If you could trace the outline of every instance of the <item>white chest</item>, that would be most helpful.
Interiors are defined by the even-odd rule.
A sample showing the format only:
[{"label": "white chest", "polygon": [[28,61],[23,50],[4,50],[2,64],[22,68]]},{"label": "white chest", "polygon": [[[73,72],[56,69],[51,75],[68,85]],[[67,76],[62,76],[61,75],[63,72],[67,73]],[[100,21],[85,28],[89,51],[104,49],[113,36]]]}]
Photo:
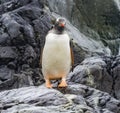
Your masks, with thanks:
[{"label": "white chest", "polygon": [[68,35],[67,34],[59,35],[54,34],[50,33],[46,36],[46,40],[45,45],[43,51],[42,62],[42,66],[43,70],[50,70],[51,72],[54,71],[54,72],[57,71],[64,71],[66,70],[68,72],[70,68],[71,61],[70,48],[70,40]]},{"label": "white chest", "polygon": [[44,48],[44,52],[48,52],[45,54],[49,53],[49,52],[57,55],[58,53],[59,55],[62,54],[60,55],[66,54],[64,53],[70,51],[70,44],[69,46],[70,43],[69,42],[70,40],[68,35],[67,34],[59,35],[54,34],[50,33],[46,36],[46,40]]}]

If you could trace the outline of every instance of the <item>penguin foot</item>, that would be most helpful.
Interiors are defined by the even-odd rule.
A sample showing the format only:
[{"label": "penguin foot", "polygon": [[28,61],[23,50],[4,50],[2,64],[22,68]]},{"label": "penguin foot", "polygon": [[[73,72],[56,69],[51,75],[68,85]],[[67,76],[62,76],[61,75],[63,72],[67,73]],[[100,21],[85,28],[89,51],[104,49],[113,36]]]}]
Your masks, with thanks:
[{"label": "penguin foot", "polygon": [[47,79],[45,84],[47,88],[52,88],[54,86],[50,83],[49,79],[48,81]]},{"label": "penguin foot", "polygon": [[52,84],[46,84],[47,89],[48,88],[52,88],[53,87]]},{"label": "penguin foot", "polygon": [[67,87],[67,84],[65,80],[62,80],[60,84],[57,86],[61,88],[62,87]]}]

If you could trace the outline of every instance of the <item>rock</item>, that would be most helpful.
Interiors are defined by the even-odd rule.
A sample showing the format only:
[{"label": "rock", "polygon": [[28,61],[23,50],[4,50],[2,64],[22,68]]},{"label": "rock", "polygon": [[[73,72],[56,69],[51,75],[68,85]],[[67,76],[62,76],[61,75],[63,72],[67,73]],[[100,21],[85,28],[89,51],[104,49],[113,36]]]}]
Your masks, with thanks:
[{"label": "rock", "polygon": [[15,70],[16,69],[16,65],[15,62],[9,62],[7,65],[8,68]]},{"label": "rock", "polygon": [[[38,87],[34,87],[34,86],[16,89],[11,90],[7,91],[4,91],[0,93],[1,103],[1,113],[11,113],[18,112],[29,113],[27,112],[36,113],[50,113],[48,112],[54,113],[56,112],[57,113],[61,112],[66,113],[74,112],[85,113],[93,113],[103,111],[103,113],[107,113],[109,110],[109,113],[119,113],[120,105],[119,107],[120,101],[117,100],[113,98],[107,93],[102,92],[98,90],[92,89],[94,88],[87,87],[83,85],[79,85],[75,84],[77,85],[70,85],[65,89],[60,89],[61,92],[64,92],[64,94],[63,94],[58,91],[54,89],[47,89],[46,87],[42,86]],[[81,94],[79,91],[79,90],[84,90],[82,91],[86,93]]]},{"label": "rock", "polygon": [[33,83],[35,86],[42,85],[45,81],[42,73],[39,73],[42,71],[38,68],[37,68],[33,70],[32,77]]},{"label": "rock", "polygon": [[25,67],[24,65],[24,69],[22,69],[19,73],[15,73],[14,69],[11,69],[6,66],[1,66],[0,69],[0,91],[2,91],[6,89],[6,90],[8,89],[19,88],[28,86],[39,85],[43,84],[44,82],[43,76],[41,75],[39,69],[32,69],[29,67],[25,68]]},{"label": "rock", "polygon": [[11,38],[14,38],[18,36],[19,34],[20,36],[20,31],[19,31],[21,26],[19,25],[21,24],[19,24],[14,20],[11,18],[10,14],[6,13],[7,14],[3,14],[1,19],[2,23],[5,27],[6,28],[8,33]]},{"label": "rock", "polygon": [[8,58],[15,59],[16,56],[17,58],[16,50],[15,52],[15,47],[0,47],[0,58]]},{"label": "rock", "polygon": [[22,7],[16,11],[14,12],[16,12],[22,17],[29,22],[33,21],[33,20],[37,19],[42,16],[43,12],[44,13],[41,7],[38,6],[37,8],[37,3],[36,1],[36,5],[31,4],[27,5],[24,7]]},{"label": "rock", "polygon": [[14,10],[22,6],[26,5],[32,1],[30,0],[25,0],[27,1],[21,0],[10,0],[12,1],[8,0],[1,0],[0,3],[1,4],[0,7],[0,14],[2,14],[6,12]]},{"label": "rock", "polygon": [[[6,91],[0,93],[1,102],[4,107],[3,109],[8,107],[9,108],[13,106],[13,105],[24,104],[29,104],[35,106],[58,106],[64,104],[66,104],[68,102],[66,98],[59,92],[55,90],[52,89],[50,90],[42,86],[40,87],[29,87],[17,89],[12,90],[8,92]],[[11,94],[12,96],[14,98],[11,98]],[[8,98],[10,99],[7,99]]]},{"label": "rock", "polygon": [[48,14],[44,12],[41,16],[40,18],[39,16],[39,18],[32,21],[33,26],[36,36],[37,43],[41,46],[39,47],[43,47],[41,49],[43,48],[45,41],[45,37],[47,33],[50,29],[52,25],[51,22],[50,18]]},{"label": "rock", "polygon": [[115,112],[119,113],[120,105],[119,107],[120,101],[115,99],[108,94],[109,93],[104,93],[98,90],[92,89],[94,88],[87,87],[83,85],[73,84],[75,85],[69,85],[67,89],[63,90],[60,90],[63,92],[68,94],[68,93],[77,95],[81,95],[85,98],[87,106],[92,107],[95,111],[97,108],[97,113],[100,109],[101,112],[101,108],[103,108],[107,109],[107,110],[115,113]]},{"label": "rock", "polygon": [[8,68],[5,66],[1,66],[0,69],[0,79],[1,81],[5,81],[12,78],[13,73],[14,75],[14,70],[12,70]]},{"label": "rock", "polygon": [[0,47],[0,65],[2,65],[6,64],[11,61],[15,60],[18,55],[17,54],[15,47],[5,46],[7,47]]},{"label": "rock", "polygon": [[[118,54],[119,41],[119,12],[117,8],[112,0],[100,1],[96,0],[92,1],[78,0],[61,1],[57,0],[0,0],[0,113],[14,113],[18,112],[25,113],[61,113],[79,113],[119,113],[120,109],[120,104],[119,97],[120,99],[119,80],[119,65],[120,63],[119,56],[111,56],[113,53],[114,55]],[[75,60],[74,70],[68,76],[67,80],[68,84],[68,88],[61,88],[47,89],[44,85],[44,78],[41,72],[41,68],[39,64],[43,46],[45,41],[45,37],[47,33],[51,28],[53,19],[60,16],[60,15],[66,18],[67,23],[66,29],[70,36],[72,41]],[[59,81],[53,81],[53,85],[56,86]]]},{"label": "rock", "polygon": [[120,43],[119,37],[120,37],[118,33],[116,32],[119,32],[119,25],[120,21],[119,19],[120,17],[119,12],[120,8],[118,7],[119,5],[119,1],[115,0],[108,0],[104,1],[104,0],[99,1],[97,0],[91,1],[75,0],[77,1],[71,0],[67,1],[67,0],[62,1],[56,0],[44,0],[46,1],[46,5],[49,7],[51,12],[54,12],[64,17],[65,17],[85,35],[92,38],[95,42],[90,42],[94,45],[95,44],[96,40],[99,44],[101,43],[100,41],[107,47],[112,51],[112,54],[117,55],[119,50],[119,41]]},{"label": "rock", "polygon": [[119,89],[120,81],[119,83],[120,79],[120,57],[117,57],[114,62],[113,64],[112,75],[113,73],[114,85],[114,89],[115,93],[114,91],[114,96],[118,99],[120,99],[120,87]]},{"label": "rock", "polygon": [[[43,11],[43,6],[42,2],[37,0],[33,1],[29,0],[25,1],[19,0],[21,1],[16,0],[18,1],[11,0],[11,1],[7,2],[9,1],[4,2],[2,1],[3,4],[6,8],[6,14],[3,10],[0,21],[1,30],[0,28],[0,34],[1,38],[0,43],[2,46],[15,46],[16,52],[17,50],[17,55],[14,62],[13,60],[11,63],[10,59],[8,62],[7,59],[5,64],[9,65],[8,66],[8,67],[13,68],[19,71],[22,67],[22,65],[27,64],[28,64],[30,68],[31,66],[34,67],[39,66],[39,60],[41,48],[41,44],[43,46],[45,38],[44,38],[51,26],[50,22],[51,22],[48,14]],[[10,8],[8,13],[7,6]],[[2,3],[1,6],[2,8]],[[2,65],[5,63],[1,64]],[[16,65],[16,69],[15,67]],[[33,47],[30,47],[31,46]]]},{"label": "rock", "polygon": [[15,88],[27,87],[28,86],[32,86],[33,84],[30,74],[29,72],[29,76],[25,73],[24,72],[21,74],[15,74],[13,75],[17,78],[17,82],[15,82],[15,83],[17,87]]},{"label": "rock", "polygon": [[[75,56],[79,56],[80,57],[74,59],[80,59],[82,56],[82,59],[89,56],[89,57],[94,56],[98,56],[109,55],[110,53],[103,44],[98,37],[98,40],[95,40],[89,37],[82,33],[68,21],[66,21],[66,27],[67,25],[66,29],[70,37],[73,41],[73,47],[75,50],[75,52],[79,52],[80,53],[75,53]],[[52,16],[56,18],[60,17],[58,14],[54,13],[52,13]],[[80,63],[79,61],[78,63]]]},{"label": "rock", "polygon": [[15,88],[17,88],[17,85],[16,84],[18,79],[16,78],[18,77],[12,76],[11,78],[6,80],[6,81],[3,82],[3,80],[0,84],[0,91],[7,90]]},{"label": "rock", "polygon": [[0,45],[4,46],[2,45],[6,46],[10,46],[11,45],[10,40],[10,38],[8,34],[6,33],[2,33],[4,34],[0,35]]},{"label": "rock", "polygon": [[86,59],[81,63],[82,64],[77,66],[77,68],[76,66],[73,72],[69,74],[71,75],[68,76],[68,81],[76,83],[82,84],[96,88],[102,91],[104,91],[110,93],[111,93],[112,89],[113,82],[112,77],[107,71],[106,67],[106,63],[100,58],[96,57],[92,57],[87,59]]},{"label": "rock", "polygon": [[12,13],[5,13],[7,14],[3,14],[1,19],[2,27],[4,27],[5,30],[6,28],[5,32],[9,35],[11,43],[14,45],[25,45],[27,43],[31,45],[35,46],[34,32],[32,26],[30,24],[26,23],[26,21],[21,17],[20,16],[20,15]]},{"label": "rock", "polygon": [[23,60],[24,62],[30,66],[32,66],[36,63],[35,62],[37,56],[36,53],[32,47],[33,46],[27,46],[25,49],[24,53],[23,57],[24,55]]}]

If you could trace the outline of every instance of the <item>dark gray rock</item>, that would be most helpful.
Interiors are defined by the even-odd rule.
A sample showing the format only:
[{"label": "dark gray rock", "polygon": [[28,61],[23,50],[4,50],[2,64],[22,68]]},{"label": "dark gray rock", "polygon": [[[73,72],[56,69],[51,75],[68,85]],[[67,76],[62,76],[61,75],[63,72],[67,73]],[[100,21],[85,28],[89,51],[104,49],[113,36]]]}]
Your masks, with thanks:
[{"label": "dark gray rock", "polygon": [[20,36],[20,30],[19,32],[20,28],[20,24],[18,24],[15,20],[14,21],[8,13],[5,14],[3,14],[1,19],[2,23],[5,27],[6,28],[8,33],[11,38],[14,38],[18,36],[19,34]]},{"label": "dark gray rock", "polygon": [[29,67],[26,66],[30,66],[25,64],[22,66],[24,66],[19,73],[15,73],[15,71],[10,69],[6,67],[3,67],[3,65],[0,69],[0,91],[11,89],[24,87],[36,85],[36,86],[40,85],[44,83],[44,79],[42,75],[41,73],[40,75],[40,70],[38,68],[34,69],[33,69]]},{"label": "dark gray rock", "polygon": [[5,46],[10,45],[11,45],[10,40],[10,38],[8,34],[6,33],[4,33],[0,35],[0,45],[4,46],[3,45]]},{"label": "dark gray rock", "polygon": [[[115,0],[105,0],[107,1],[101,0],[102,1],[94,0],[90,1],[82,0],[71,0],[67,1],[67,0],[62,1],[56,0],[44,0],[46,1],[46,5],[49,7],[51,12],[54,12],[62,16],[67,18],[70,22],[78,28],[81,32],[95,40],[94,41],[98,40],[99,44],[101,43],[100,40],[101,40],[104,45],[113,52],[112,53],[112,54],[117,55],[119,51],[119,42],[120,44],[119,36],[120,38],[119,30],[120,22],[119,17],[120,19],[119,10],[120,10],[119,5],[119,1]],[[92,43],[94,45],[95,45],[93,41]],[[96,49],[98,48],[96,45]],[[95,50],[91,51],[92,52]],[[81,43],[80,41],[79,43]],[[90,47],[92,47],[91,45]]]},{"label": "dark gray rock", "polygon": [[[11,113],[18,112],[29,113],[27,112],[36,113],[50,113],[48,112],[55,113],[61,113],[59,112],[68,113],[76,112],[83,113],[99,113],[102,111],[105,113],[109,112],[110,113],[119,113],[120,105],[119,107],[120,101],[117,100],[113,98],[107,93],[102,92],[98,90],[92,89],[94,88],[87,87],[83,85],[69,85],[66,89],[61,89],[60,91],[65,93],[63,94],[58,91],[54,89],[47,89],[46,87],[42,86],[38,87],[34,87],[34,86],[22,88],[6,91],[1,92],[0,95],[0,105],[1,113]],[[82,90],[85,92],[81,97],[81,92],[78,90]]]},{"label": "dark gray rock", "polygon": [[85,59],[81,64],[74,68],[74,71],[70,73],[70,75],[68,77],[68,81],[76,83],[82,84],[93,87],[106,92],[111,93],[112,89],[113,82],[112,77],[107,71],[106,67],[106,63],[100,58],[96,57],[97,58],[93,57],[94,58],[90,57],[92,58]]},{"label": "dark gray rock", "polygon": [[0,79],[1,81],[5,81],[12,78],[13,74],[14,74],[14,70],[12,70],[8,68],[5,66],[1,66],[0,69]]},{"label": "dark gray rock", "polygon": [[12,89],[17,87],[16,82],[17,84],[18,78],[14,76],[11,77],[11,78],[1,82],[0,85],[0,91]]},{"label": "dark gray rock", "polygon": [[6,13],[6,12],[14,10],[20,7],[28,4],[29,3],[33,1],[29,0],[25,0],[27,1],[21,0],[1,0],[0,3],[1,4],[0,7],[0,14]]},{"label": "dark gray rock", "polygon": [[15,83],[16,88],[27,87],[28,86],[32,86],[33,84],[32,77],[30,76],[31,74],[30,72],[29,75],[27,75],[28,73],[27,74],[23,72],[22,74],[14,74],[14,78],[15,76],[17,78],[17,82],[16,80]]},{"label": "dark gray rock", "polygon": [[[107,93],[102,92],[98,90],[92,89],[94,88],[87,87],[83,85],[80,85],[76,84],[74,85],[70,85],[64,90],[65,89],[61,90],[61,91],[65,93],[68,93],[78,95],[82,95],[85,99],[87,101],[85,101],[88,106],[93,108],[93,109],[98,111],[96,111],[97,113],[100,109],[100,111],[104,109],[108,109],[107,110],[115,113],[119,113],[120,107],[120,101],[115,99],[112,97]],[[83,100],[82,98],[81,101]],[[78,98],[77,100],[79,100]]]},{"label": "dark gray rock", "polygon": [[113,63],[112,67],[113,66],[112,72],[114,81],[114,92],[115,90],[114,94],[116,98],[120,99],[120,90],[119,85],[120,87],[120,81],[119,83],[120,79],[120,57],[118,56]]},{"label": "dark gray rock", "polygon": [[[28,1],[19,0],[13,1],[15,0],[11,0],[7,1],[1,1],[1,7],[5,9],[3,10],[1,9],[0,25],[1,26],[0,31],[0,45],[3,46],[14,46],[16,51],[15,50],[17,56],[15,58],[11,59],[6,59],[6,56],[8,55],[1,56],[3,57],[2,60],[1,65],[5,65],[6,64],[9,68],[14,69],[15,69],[16,72],[19,72],[22,68],[23,70],[26,64],[27,66],[28,67],[33,67],[31,68],[39,67],[39,62],[41,50],[41,46],[45,45],[44,44],[45,36],[50,28],[51,28],[51,26],[50,21],[51,23],[50,17],[44,10],[43,12],[43,7],[44,7],[41,1],[35,0],[26,0]],[[5,48],[7,47],[2,47]],[[9,13],[8,11],[9,9]]]},{"label": "dark gray rock", "polygon": [[[59,92],[55,90],[51,89],[48,89],[43,86],[39,87],[29,87],[17,89],[12,90],[8,92],[9,91],[5,91],[0,93],[1,103],[5,108],[8,106],[8,108],[14,106],[12,105],[25,104],[29,104],[35,106],[33,105],[38,106],[54,106],[52,105],[56,106],[60,105],[65,104],[68,102],[66,98]],[[10,99],[7,99],[8,98]]]},{"label": "dark gray rock", "polygon": [[[114,57],[109,55],[112,53],[118,54],[119,38],[119,23],[116,28],[116,24],[118,21],[119,16],[118,10],[112,0],[106,1],[101,1],[93,0],[95,1],[70,0],[69,1],[49,0],[0,0],[0,67],[0,113],[14,113],[18,112],[27,113],[61,113],[105,113],[119,113],[120,109],[120,104],[119,97],[120,99],[119,80],[119,60],[119,56]],[[44,44],[45,37],[52,25],[51,20],[56,18],[60,16],[60,14],[67,18],[66,30],[67,30],[72,40],[75,59],[75,66],[74,71],[70,73],[67,79],[68,84],[68,88],[62,88],[48,89],[43,86],[35,87],[32,85],[42,85],[44,82],[44,78],[39,67],[40,58],[41,54],[41,50]],[[111,37],[115,37],[117,39],[111,41]],[[58,81],[53,82],[54,85],[58,84]],[[96,57],[89,58],[92,56],[100,56]],[[103,9],[100,7],[103,6]],[[93,2],[95,3],[93,6]],[[111,16],[108,14],[112,14]],[[114,96],[115,98],[111,97]]]},{"label": "dark gray rock", "polygon": [[23,57],[24,55],[23,60],[25,63],[26,64],[27,64],[31,67],[33,67],[36,61],[37,54],[36,53],[32,46],[27,46],[25,49],[24,53]]},{"label": "dark gray rock", "polygon": [[48,32],[51,28],[52,24],[51,25],[51,20],[48,14],[47,13],[43,13],[41,16],[40,18],[39,16],[39,18],[32,21],[33,26],[36,36],[36,41],[40,48],[43,49],[43,48],[45,41],[45,37]]},{"label": "dark gray rock", "polygon": [[9,62],[14,60],[18,57],[17,52],[15,47],[5,46],[7,47],[0,47],[0,65],[4,65],[8,63]]},{"label": "dark gray rock", "polygon": [[17,57],[17,53],[16,52],[15,47],[0,47],[0,58],[7,58],[5,59],[9,58],[14,59]]},{"label": "dark gray rock", "polygon": [[[89,57],[94,56],[98,56],[109,55],[107,56],[111,55],[111,50],[107,47],[104,46],[102,42],[101,42],[99,38],[101,37],[97,36],[99,37],[98,40],[93,39],[80,32],[77,28],[76,30],[76,27],[72,25],[69,21],[66,21],[66,30],[68,33],[71,39],[73,39],[73,47],[74,47],[76,51],[75,55],[76,54],[80,57],[76,58],[75,56],[75,59],[78,59],[79,62],[77,63],[80,63],[80,59],[82,56],[82,59],[89,56]],[[52,13],[52,16],[56,18],[58,18],[61,16],[55,13]],[[77,53],[78,51],[78,55]]]},{"label": "dark gray rock", "polygon": [[17,45],[24,45],[28,43],[29,44],[33,46],[35,46],[34,32],[32,26],[29,24],[23,19],[22,18],[20,15],[12,13],[5,13],[7,14],[3,14],[1,20],[2,26],[4,29],[5,33],[6,33],[8,34],[10,38],[11,44],[16,46]]}]

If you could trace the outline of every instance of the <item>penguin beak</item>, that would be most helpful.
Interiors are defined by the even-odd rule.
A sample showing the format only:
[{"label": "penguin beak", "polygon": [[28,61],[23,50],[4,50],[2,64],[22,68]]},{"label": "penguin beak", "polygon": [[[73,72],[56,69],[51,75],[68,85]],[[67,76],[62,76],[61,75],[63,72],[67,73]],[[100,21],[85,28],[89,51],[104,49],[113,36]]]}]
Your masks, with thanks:
[{"label": "penguin beak", "polygon": [[60,24],[61,27],[65,27],[65,24],[63,23]]}]

